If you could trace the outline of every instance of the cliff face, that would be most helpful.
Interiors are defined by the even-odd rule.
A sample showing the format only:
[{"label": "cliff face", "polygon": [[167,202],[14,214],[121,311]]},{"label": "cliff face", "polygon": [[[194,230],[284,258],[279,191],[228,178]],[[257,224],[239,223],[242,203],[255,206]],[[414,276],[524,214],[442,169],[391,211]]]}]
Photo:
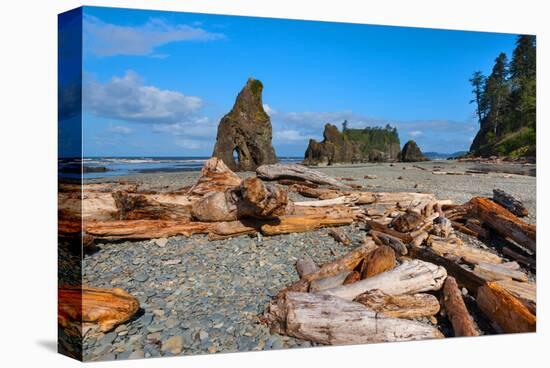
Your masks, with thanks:
[{"label": "cliff face", "polygon": [[270,164],[277,162],[274,149],[272,145],[272,128],[270,118],[263,109],[262,96],[263,85],[260,81],[250,78],[239,94],[231,111],[222,118],[218,127],[216,143],[212,156],[221,159],[232,171],[254,171],[259,165]]},{"label": "cliff face", "polygon": [[400,156],[400,160],[404,162],[410,162],[429,161],[422,153],[420,149],[414,140],[409,140],[404,146],[401,152]]},{"label": "cliff face", "polygon": [[321,143],[311,139],[305,154],[304,164],[309,165],[330,165],[334,163],[345,163],[379,161],[390,161],[397,160],[400,152],[400,145],[396,130],[388,127],[382,128],[347,129],[342,133],[333,124],[326,124],[323,135],[324,139]]}]

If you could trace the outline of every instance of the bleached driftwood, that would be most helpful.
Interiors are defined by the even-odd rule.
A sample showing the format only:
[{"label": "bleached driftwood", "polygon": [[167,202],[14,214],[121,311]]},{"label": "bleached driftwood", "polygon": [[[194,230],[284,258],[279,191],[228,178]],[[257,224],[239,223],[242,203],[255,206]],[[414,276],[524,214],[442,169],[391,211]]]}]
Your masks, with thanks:
[{"label": "bleached driftwood", "polygon": [[524,282],[528,281],[527,275],[523,272],[516,270],[510,268],[502,265],[487,263],[481,263],[477,264],[474,268],[474,272],[482,278],[487,281],[494,281],[508,279],[513,279]]},{"label": "bleached driftwood", "polygon": [[189,194],[199,196],[203,196],[208,193],[215,192],[223,192],[228,189],[236,187],[240,185],[242,181],[242,179],[229,169],[222,160],[215,157],[213,157],[206,161],[201,171],[200,176],[196,183],[189,189]]},{"label": "bleached driftwood", "polygon": [[377,289],[387,294],[391,295],[412,294],[427,291],[440,289],[447,275],[446,270],[442,267],[426,262],[418,260],[412,260],[402,264],[395,268],[389,271],[381,273],[352,284],[340,286],[323,291],[321,293],[338,297],[347,300],[352,300],[360,294],[372,290]]},{"label": "bleached driftwood", "polygon": [[438,313],[440,309],[440,305],[436,297],[430,294],[396,295],[388,295],[378,290],[372,290],[359,295],[353,300],[362,304],[374,311],[389,317],[402,318],[415,318],[428,316],[432,316]]},{"label": "bleached driftwood", "polygon": [[465,244],[458,238],[445,239],[433,236],[430,236],[427,242],[430,247],[437,253],[441,255],[451,255],[461,259],[465,262],[470,264],[487,263],[502,263],[502,259],[497,255],[481,249]]},{"label": "bleached driftwood", "polygon": [[309,289],[310,292],[317,292],[329,289],[338,286],[342,285],[347,277],[350,273],[350,271],[343,271],[333,276],[331,276],[324,278],[318,279],[311,282]]},{"label": "bleached driftwood", "polygon": [[89,221],[85,222],[84,227],[85,233],[96,238],[114,241],[125,240],[138,240],[162,238],[180,235],[189,236],[193,234],[208,233],[214,225],[213,223],[193,222],[188,222],[157,220],[126,220],[124,221]]},{"label": "bleached driftwood", "polygon": [[290,179],[297,179],[311,182],[324,185],[329,185],[337,187],[345,187],[344,184],[337,180],[316,170],[310,169],[304,166],[296,164],[270,164],[268,165],[261,165],[256,169],[256,173],[259,178],[267,180]]},{"label": "bleached driftwood", "polygon": [[451,276],[448,276],[443,287],[443,304],[449,319],[453,327],[454,336],[477,336],[479,335],[474,322],[466,307],[460,290],[455,279]]},{"label": "bleached driftwood", "polygon": [[275,235],[291,233],[311,231],[324,227],[339,226],[348,225],[354,222],[354,218],[350,217],[315,216],[286,216],[278,218],[275,222],[262,225],[261,232],[265,235]]},{"label": "bleached driftwood", "polygon": [[265,316],[268,324],[273,332],[292,336],[301,339],[329,345],[370,343],[392,341],[403,341],[442,338],[443,336],[436,328],[426,324],[410,320],[387,317],[369,309],[361,304],[326,295],[307,293],[296,293],[287,293],[283,298],[278,299],[269,306]]},{"label": "bleached driftwood", "polygon": [[536,332],[536,316],[532,314],[526,306],[497,282],[488,282],[487,284],[479,288],[476,298],[477,305],[484,314],[506,332],[510,333],[529,332]]}]

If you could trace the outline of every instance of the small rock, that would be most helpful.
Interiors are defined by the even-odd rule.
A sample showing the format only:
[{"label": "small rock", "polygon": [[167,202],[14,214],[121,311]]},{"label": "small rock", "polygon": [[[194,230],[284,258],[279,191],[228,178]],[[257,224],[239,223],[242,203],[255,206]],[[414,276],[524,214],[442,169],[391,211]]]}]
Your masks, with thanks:
[{"label": "small rock", "polygon": [[141,359],[145,357],[145,355],[143,351],[141,350],[135,350],[129,355],[128,359]]},{"label": "small rock", "polygon": [[173,354],[176,355],[181,353],[183,349],[183,337],[181,336],[172,336],[162,344],[161,350],[164,352],[168,351]]},{"label": "small rock", "polygon": [[160,239],[155,239],[154,241],[156,245],[162,248],[167,244],[168,239],[166,238],[158,238]]}]

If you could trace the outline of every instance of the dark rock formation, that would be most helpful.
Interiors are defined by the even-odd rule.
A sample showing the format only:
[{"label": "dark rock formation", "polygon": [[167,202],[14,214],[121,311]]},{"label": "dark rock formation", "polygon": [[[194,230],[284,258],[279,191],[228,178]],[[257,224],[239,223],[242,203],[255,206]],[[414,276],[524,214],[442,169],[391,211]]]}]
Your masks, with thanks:
[{"label": "dark rock formation", "polygon": [[429,161],[422,153],[415,141],[409,140],[404,146],[401,152],[400,156],[400,160],[404,162],[410,162]]},{"label": "dark rock formation", "polygon": [[346,163],[380,161],[388,161],[397,160],[399,156],[399,140],[396,130],[390,127],[382,128],[348,129],[341,133],[336,126],[326,123],[323,135],[324,139],[321,143],[311,139],[305,154],[304,164],[309,165],[330,165],[334,163]]},{"label": "dark rock formation", "polygon": [[263,164],[271,164],[277,161],[274,149],[272,145],[272,129],[270,118],[263,109],[262,96],[263,85],[260,81],[250,78],[239,94],[231,111],[222,118],[218,127],[216,144],[212,156],[221,159],[232,171],[251,171]]}]

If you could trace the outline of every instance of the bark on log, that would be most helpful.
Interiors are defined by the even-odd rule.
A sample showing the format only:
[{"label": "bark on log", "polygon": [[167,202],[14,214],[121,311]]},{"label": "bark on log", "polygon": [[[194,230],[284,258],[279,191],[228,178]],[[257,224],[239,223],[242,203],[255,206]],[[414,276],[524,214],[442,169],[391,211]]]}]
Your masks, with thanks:
[{"label": "bark on log", "polygon": [[525,247],[531,251],[536,253],[536,225],[528,224],[501,206],[486,198],[476,197],[469,201],[471,206],[470,215],[476,217],[504,237],[508,237],[520,245]]},{"label": "bark on log", "polygon": [[265,224],[265,221],[254,219],[241,219],[241,220],[225,222],[220,222],[216,223],[211,227],[208,235],[210,240],[219,240],[242,235],[249,234],[253,234],[257,233],[260,229],[261,225]]},{"label": "bark on log", "polygon": [[531,282],[521,282],[510,280],[500,280],[495,282],[497,284],[505,289],[522,302],[530,311],[532,313],[536,316],[536,284]]},{"label": "bark on log", "polygon": [[127,220],[125,221],[89,221],[84,224],[86,233],[96,238],[114,241],[125,240],[140,240],[162,238],[180,235],[189,236],[193,234],[208,233],[214,224],[210,223],[192,222],[186,223],[178,221],[152,220]]},{"label": "bark on log", "polygon": [[361,294],[354,299],[354,301],[362,304],[374,311],[382,314],[388,317],[401,318],[413,318],[433,316],[438,313],[440,309],[440,305],[436,297],[430,294],[396,295],[388,295],[378,290],[373,290],[368,292]]},{"label": "bark on log", "polygon": [[78,327],[84,322],[97,323],[101,332],[108,332],[118,325],[127,321],[139,310],[139,301],[131,295],[121,289],[117,288],[108,289],[85,286],[80,287],[68,286],[58,288],[58,322],[62,327],[72,329],[70,328]]},{"label": "bark on log", "polygon": [[376,245],[371,241],[366,241],[365,243],[352,251],[334,261],[325,264],[317,271],[304,276],[304,279],[310,282],[319,279],[335,275],[343,271],[351,271],[357,267],[361,261],[365,259],[370,253],[376,249]]},{"label": "bark on log", "polygon": [[453,327],[454,336],[477,336],[479,335],[474,322],[466,307],[460,290],[456,281],[452,276],[448,276],[443,287],[443,303],[449,319]]},{"label": "bark on log", "polygon": [[291,233],[311,231],[325,227],[349,225],[355,220],[351,217],[340,217],[318,216],[284,216],[270,223],[262,225],[261,232],[265,235],[277,235]]},{"label": "bark on log", "polygon": [[349,285],[340,286],[323,291],[322,294],[335,296],[347,300],[352,300],[360,294],[372,290],[377,289],[387,294],[393,295],[412,294],[427,291],[440,289],[447,275],[444,268],[430,263],[417,260],[406,262],[391,270]]},{"label": "bark on log", "polygon": [[487,281],[496,281],[501,280],[512,279],[524,282],[528,281],[528,275],[518,270],[511,269],[505,266],[501,265],[486,263],[478,263],[474,268],[474,273],[475,273],[482,278]]},{"label": "bark on log", "polygon": [[431,236],[428,239],[428,245],[437,253],[442,256],[451,255],[461,259],[465,262],[470,264],[489,263],[493,263],[495,264],[502,263],[502,259],[497,255],[481,249],[475,248],[462,242],[459,238],[447,239]]},{"label": "bark on log", "polygon": [[536,316],[531,313],[525,305],[504,288],[496,282],[490,282],[478,289],[476,300],[478,306],[483,313],[503,330],[508,333],[531,332],[536,332]]},{"label": "bark on log", "polygon": [[318,171],[310,169],[304,166],[296,164],[271,164],[269,165],[261,165],[256,169],[256,173],[259,178],[267,180],[289,179],[300,180],[304,180],[323,185],[329,185],[337,187],[346,187],[346,185],[335,179]]},{"label": "bark on log", "polygon": [[402,255],[406,255],[408,252],[407,248],[400,239],[384,233],[373,230],[370,230],[369,233],[373,238],[376,243],[380,245],[385,245],[391,247],[397,254]]},{"label": "bark on log", "polygon": [[414,321],[383,316],[367,308],[361,304],[325,295],[306,293],[288,293],[282,298],[277,300],[268,307],[265,317],[272,331],[301,339],[329,345],[370,343],[392,341],[403,341],[442,338],[443,336],[437,329],[429,325]]},{"label": "bark on log", "polygon": [[536,259],[532,257],[525,256],[505,246],[502,250],[503,254],[504,254],[508,257],[514,259],[523,265],[532,270],[536,270]]},{"label": "bark on log", "polygon": [[318,270],[319,268],[312,258],[308,256],[305,257],[300,259],[296,262],[296,269],[300,278],[302,278],[306,275],[314,272]]},{"label": "bark on log", "polygon": [[118,220],[181,220],[189,222],[191,215],[190,206],[186,206],[177,204],[161,203],[142,194],[130,193],[118,190],[112,193],[118,212]]},{"label": "bark on log", "polygon": [[318,292],[342,285],[351,271],[343,271],[335,275],[315,280],[310,283],[309,292]]},{"label": "bark on log", "polygon": [[362,273],[362,279],[368,278],[395,268],[396,262],[396,258],[394,250],[386,245],[382,245],[369,254],[366,261],[366,267]]},{"label": "bark on log", "polygon": [[343,285],[346,285],[351,284],[360,280],[361,278],[361,274],[357,271],[351,271],[353,272],[349,273],[343,283]]},{"label": "bark on log", "polygon": [[505,208],[515,215],[519,217],[525,217],[529,215],[528,210],[522,202],[511,195],[499,189],[493,189],[493,201],[498,204]]},{"label": "bark on log", "polygon": [[351,244],[351,241],[347,236],[341,229],[334,228],[329,230],[329,235],[336,241],[343,244],[343,245],[348,246]]}]

